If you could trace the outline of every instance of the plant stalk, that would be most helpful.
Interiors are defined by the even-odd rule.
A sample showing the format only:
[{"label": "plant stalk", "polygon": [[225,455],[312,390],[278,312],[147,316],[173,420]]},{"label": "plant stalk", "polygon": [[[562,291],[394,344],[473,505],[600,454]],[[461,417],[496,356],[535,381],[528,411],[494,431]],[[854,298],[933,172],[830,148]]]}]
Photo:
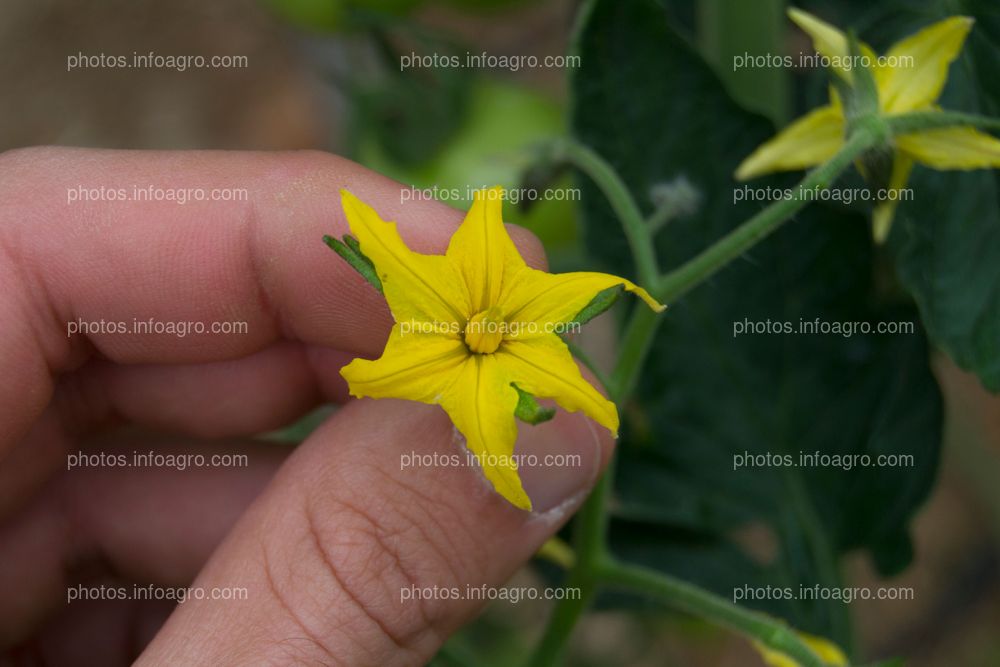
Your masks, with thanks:
[{"label": "plant stalk", "polygon": [[639,283],[646,288],[654,285],[659,276],[659,271],[654,249],[645,220],[630,192],[616,171],[599,155],[587,146],[572,140],[562,140],[554,146],[555,158],[563,160],[573,165],[593,180],[601,190],[621,223],[635,263]]},{"label": "plant stalk", "polygon": [[611,585],[644,592],[662,601],[668,606],[730,629],[759,642],[794,659],[802,667],[824,667],[825,663],[810,650],[787,624],[768,615],[743,608],[730,601],[684,581],[642,566],[608,562],[597,573],[601,581]]},{"label": "plant stalk", "polygon": [[852,161],[874,145],[877,140],[876,135],[861,125],[830,160],[810,171],[794,190],[791,197],[774,202],[689,261],[666,275],[657,284],[654,296],[660,301],[668,304],[703,282],[729,263],[772,233],[813,200],[805,192],[829,187]]}]

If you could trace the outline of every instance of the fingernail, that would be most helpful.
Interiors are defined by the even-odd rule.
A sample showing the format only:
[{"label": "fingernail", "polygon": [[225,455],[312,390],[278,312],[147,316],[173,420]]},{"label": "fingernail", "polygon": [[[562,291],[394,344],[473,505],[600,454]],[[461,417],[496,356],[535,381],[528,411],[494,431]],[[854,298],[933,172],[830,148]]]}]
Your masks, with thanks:
[{"label": "fingernail", "polygon": [[515,452],[518,456],[519,472],[524,488],[532,502],[532,512],[542,514],[562,506],[581,502],[597,480],[610,453],[612,441],[610,435],[599,433],[600,428],[580,413],[569,413],[559,410],[553,420],[535,426],[518,422],[519,436]]}]

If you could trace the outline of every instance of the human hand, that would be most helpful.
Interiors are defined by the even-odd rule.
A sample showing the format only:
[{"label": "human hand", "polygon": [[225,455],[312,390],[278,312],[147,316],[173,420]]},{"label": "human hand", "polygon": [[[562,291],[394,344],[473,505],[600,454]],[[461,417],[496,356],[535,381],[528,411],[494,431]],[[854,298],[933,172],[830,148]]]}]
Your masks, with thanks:
[{"label": "human hand", "polygon": [[[48,665],[129,663],[146,664],[290,664],[401,665],[424,664],[453,631],[486,604],[468,588],[501,586],[576,509],[611,451],[610,437],[582,416],[560,413],[551,423],[521,427],[518,453],[579,453],[580,466],[527,467],[520,473],[537,511],[522,513],[493,492],[476,469],[463,465],[413,465],[414,457],[462,455],[455,431],[440,408],[391,400],[348,402],[286,458],[281,447],[252,441],[251,436],[286,425],[322,401],[348,401],[338,370],[354,356],[378,357],[392,322],[383,298],[322,244],[321,235],[347,233],[337,191],[344,186],[395,219],[407,244],[421,252],[442,252],[463,214],[436,202],[401,203],[401,186],[345,160],[321,154],[160,153],[38,149],[0,155],[0,319],[7,327],[0,341],[0,591],[0,637],[12,665],[35,657]],[[178,606],[106,599],[66,602],[72,587],[128,583],[213,590],[241,589],[246,599],[190,599]],[[76,453],[112,455],[151,451],[179,454],[246,453],[248,467],[167,468],[99,465],[67,470],[67,457]],[[68,201],[67,192],[81,188],[140,188],[246,188],[249,201]],[[110,331],[67,336],[69,323],[147,321],[164,322],[246,322],[246,333],[173,335]],[[523,229],[510,232],[529,264],[544,263],[541,245]]]}]

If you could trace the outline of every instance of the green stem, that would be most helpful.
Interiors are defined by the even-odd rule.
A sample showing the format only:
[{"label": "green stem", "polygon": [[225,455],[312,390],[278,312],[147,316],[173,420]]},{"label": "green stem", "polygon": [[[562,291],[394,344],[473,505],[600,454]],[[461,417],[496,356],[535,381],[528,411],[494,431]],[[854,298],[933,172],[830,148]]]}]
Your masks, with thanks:
[{"label": "green stem", "polygon": [[630,192],[618,174],[600,155],[581,143],[571,140],[563,140],[553,146],[555,159],[568,162],[583,172],[595,182],[605,196],[621,223],[636,265],[639,282],[645,286],[653,286],[659,275],[655,253],[644,218]]},{"label": "green stem", "polygon": [[841,149],[828,161],[808,173],[794,190],[792,196],[773,203],[693,258],[661,279],[654,294],[660,301],[668,304],[708,278],[773,232],[815,198],[806,192],[829,187],[850,163],[877,142],[877,135],[862,126],[849,138]]},{"label": "green stem", "polygon": [[[567,579],[567,586],[578,588],[581,594],[574,599],[565,598],[557,602],[541,639],[528,663],[529,667],[548,667],[559,662],[574,628],[596,592],[597,581],[594,572],[606,557],[607,503],[611,488],[613,473],[609,464],[577,516],[574,525],[574,537],[577,560]],[[586,174],[598,185],[621,222],[635,260],[640,282],[651,286],[658,280],[659,274],[650,230],[629,191],[615,170],[596,153],[580,143],[567,141],[553,145],[553,159],[568,162]],[[652,335],[659,318],[644,307],[638,307],[622,345],[622,352],[611,380],[604,383],[613,401],[620,403],[634,385],[639,369],[652,341]]]},{"label": "green stem", "polygon": [[596,572],[607,557],[606,548],[607,514],[605,510],[611,486],[613,459],[577,515],[574,526],[574,540],[577,557],[576,562],[565,583],[568,589],[579,589],[580,595],[575,598],[565,597],[557,602],[540,641],[528,662],[528,667],[548,667],[559,664],[574,628],[596,592],[597,582]]},{"label": "green stem", "polygon": [[[804,667],[822,667],[822,662],[780,621],[743,609],[694,586],[639,567],[612,565],[607,549],[607,505],[613,474],[609,468],[601,478],[576,517],[574,538],[577,560],[567,579],[567,585],[581,590],[577,598],[558,601],[539,643],[527,664],[531,667],[557,665],[576,624],[596,592],[600,580],[654,592],[678,608],[736,630],[796,659]],[[875,128],[860,124],[837,154],[805,176],[792,197],[774,203],[667,276],[659,276],[650,230],[622,179],[600,156],[576,141],[553,145],[554,159],[569,161],[597,183],[621,222],[631,248],[641,282],[654,287],[659,300],[666,302],[680,297],[778,228],[812,199],[804,192],[829,187],[852,161],[884,138]],[[614,402],[622,405],[634,389],[661,317],[645,308],[635,308],[621,343],[621,353],[607,388]]]},{"label": "green stem", "polygon": [[572,355],[578,359],[595,377],[607,391],[611,392],[611,381],[607,375],[600,369],[588,353],[576,344],[568,340],[564,340]]},{"label": "green stem", "polygon": [[655,210],[645,221],[651,235],[655,235],[664,227],[676,216],[676,212],[669,206],[662,206]]},{"label": "green stem", "polygon": [[643,304],[636,304],[620,344],[621,352],[610,380],[609,390],[615,403],[621,406],[629,398],[634,390],[643,365],[651,347],[657,327],[662,320],[662,314],[654,312]]},{"label": "green stem", "polygon": [[[800,477],[784,470],[783,479],[788,499],[787,506],[793,514],[805,540],[807,549],[816,568],[820,585],[828,589],[841,589],[843,585],[835,550]],[[831,622],[831,639],[835,640],[848,655],[854,655],[854,639],[848,605],[837,605],[832,609]]]},{"label": "green stem", "polygon": [[969,113],[945,111],[930,111],[928,112],[916,112],[886,117],[885,121],[893,135],[907,134],[924,130],[963,126],[968,127],[976,127],[985,129],[1000,130],[1000,119]]},{"label": "green stem", "polygon": [[[581,593],[577,599],[564,598],[556,604],[542,637],[528,663],[528,667],[547,667],[559,663],[574,628],[596,592],[600,571],[609,559],[607,548],[607,534],[608,518],[606,509],[612,488],[614,458],[612,459],[578,514],[574,526],[574,538],[577,560],[567,580],[567,587],[579,589]],[[619,405],[628,399],[635,385],[644,360],[650,348],[656,328],[663,317],[642,305],[637,305],[622,341],[622,352],[611,380],[606,386],[613,401]]]},{"label": "green stem", "polygon": [[[542,637],[527,663],[527,667],[549,667],[560,664],[567,643],[577,622],[589,604],[595,589],[592,578],[589,582],[583,582],[578,574],[567,579],[567,587],[577,587],[581,593],[576,599],[564,598],[559,601],[551,614]],[[580,570],[573,570],[574,574],[581,572]]]},{"label": "green stem", "polygon": [[792,658],[802,667],[823,667],[825,663],[809,649],[787,624],[770,616],[743,608],[728,600],[683,581],[645,567],[607,561],[597,573],[601,580],[609,584],[646,592],[660,600],[670,607],[699,617],[742,634]]},{"label": "green stem", "polygon": [[474,651],[467,645],[458,636],[454,636],[439,649],[436,659],[445,663],[451,667],[473,667],[479,664],[478,659]]}]

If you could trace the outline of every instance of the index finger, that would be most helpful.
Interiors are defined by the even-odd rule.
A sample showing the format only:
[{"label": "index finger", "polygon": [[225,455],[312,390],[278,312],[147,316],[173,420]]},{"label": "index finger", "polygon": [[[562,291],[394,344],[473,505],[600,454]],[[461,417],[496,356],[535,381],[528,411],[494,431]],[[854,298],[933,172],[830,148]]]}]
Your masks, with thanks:
[{"label": "index finger", "polygon": [[[229,359],[249,354],[280,338],[340,348],[364,355],[378,354],[392,320],[382,297],[320,241],[323,234],[342,235],[349,230],[339,203],[339,190],[346,187],[380,211],[385,218],[397,220],[404,240],[418,252],[442,252],[463,214],[435,201],[414,201],[407,188],[344,159],[323,153],[151,152],[51,148],[18,151],[0,156],[0,316],[9,327],[0,341],[0,357],[7,379],[0,391],[0,434],[20,435],[50,399],[52,376],[78,365],[94,351],[117,363],[181,363]],[[228,323],[239,332],[177,335],[179,327]],[[527,233],[516,234],[528,256],[537,259],[542,251]],[[67,336],[70,323],[88,329],[87,336]],[[146,324],[174,325],[173,332],[153,333]],[[228,193],[229,200],[214,200],[215,193]]]}]

